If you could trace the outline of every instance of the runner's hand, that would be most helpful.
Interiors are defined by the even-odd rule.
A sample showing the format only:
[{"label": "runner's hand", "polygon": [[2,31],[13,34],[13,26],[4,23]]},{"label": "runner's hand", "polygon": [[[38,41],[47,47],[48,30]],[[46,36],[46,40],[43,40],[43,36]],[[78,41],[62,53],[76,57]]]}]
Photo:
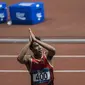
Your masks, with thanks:
[{"label": "runner's hand", "polygon": [[29,42],[32,43],[33,41],[31,35],[29,37]]},{"label": "runner's hand", "polygon": [[35,36],[30,28],[29,29],[30,35],[32,39],[32,41],[35,41],[36,40]]}]

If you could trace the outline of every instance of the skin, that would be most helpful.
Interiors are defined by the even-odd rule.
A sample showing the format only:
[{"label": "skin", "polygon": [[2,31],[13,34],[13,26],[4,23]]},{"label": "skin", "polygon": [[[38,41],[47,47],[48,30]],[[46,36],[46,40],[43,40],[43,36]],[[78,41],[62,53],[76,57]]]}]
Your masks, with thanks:
[{"label": "skin", "polygon": [[[24,49],[23,47],[19,55],[18,56],[17,60],[22,64],[25,64],[26,65],[28,70],[30,71],[30,69],[31,59],[34,58],[40,60],[42,55],[42,52],[43,48],[47,50],[46,53],[47,59],[50,64],[52,64],[51,61],[53,57],[54,56],[56,51],[55,48],[50,45],[39,40],[35,38],[35,36],[30,28],[29,27],[30,38],[29,39],[29,43],[27,43],[24,47]],[[32,48],[30,49],[29,47],[32,43]],[[26,55],[26,54],[28,51],[29,55]],[[31,50],[32,52],[32,53],[30,52]],[[33,55],[31,54],[33,53]]]},{"label": "skin", "polygon": [[42,48],[38,43],[34,42],[33,43],[32,48],[33,46],[32,51],[34,54],[34,56],[33,57],[37,59],[40,59],[42,55]]}]

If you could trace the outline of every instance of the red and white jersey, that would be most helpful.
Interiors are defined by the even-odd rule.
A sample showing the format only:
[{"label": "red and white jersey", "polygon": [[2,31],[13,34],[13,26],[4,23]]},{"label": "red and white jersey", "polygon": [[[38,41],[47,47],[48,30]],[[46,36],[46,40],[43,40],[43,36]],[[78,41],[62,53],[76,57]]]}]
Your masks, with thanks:
[{"label": "red and white jersey", "polygon": [[30,71],[31,77],[31,85],[54,85],[54,81],[53,68],[47,60],[45,53],[41,58],[41,60],[36,59],[32,58],[32,62]]}]

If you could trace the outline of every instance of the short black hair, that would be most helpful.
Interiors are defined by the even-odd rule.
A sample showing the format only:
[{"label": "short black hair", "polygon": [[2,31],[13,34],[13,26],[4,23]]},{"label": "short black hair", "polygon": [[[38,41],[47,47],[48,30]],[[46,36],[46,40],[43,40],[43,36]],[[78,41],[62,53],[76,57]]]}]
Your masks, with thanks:
[{"label": "short black hair", "polygon": [[[33,47],[33,43],[31,43],[29,47],[30,49],[31,51]],[[41,38],[36,36],[34,37],[38,40],[41,40]]]},{"label": "short black hair", "polygon": [[41,40],[41,38],[36,36],[34,37],[38,40]]}]

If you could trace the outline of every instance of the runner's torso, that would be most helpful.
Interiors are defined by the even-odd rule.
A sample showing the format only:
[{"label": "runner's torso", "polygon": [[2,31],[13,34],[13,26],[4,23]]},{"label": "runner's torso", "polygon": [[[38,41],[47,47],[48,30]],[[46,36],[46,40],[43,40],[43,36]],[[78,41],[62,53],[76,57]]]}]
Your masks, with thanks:
[{"label": "runner's torso", "polygon": [[41,59],[42,60],[38,60],[33,58],[32,60],[30,73],[31,77],[31,85],[54,85],[53,82],[54,81],[53,68],[49,63],[47,60],[45,55],[43,55]]}]

